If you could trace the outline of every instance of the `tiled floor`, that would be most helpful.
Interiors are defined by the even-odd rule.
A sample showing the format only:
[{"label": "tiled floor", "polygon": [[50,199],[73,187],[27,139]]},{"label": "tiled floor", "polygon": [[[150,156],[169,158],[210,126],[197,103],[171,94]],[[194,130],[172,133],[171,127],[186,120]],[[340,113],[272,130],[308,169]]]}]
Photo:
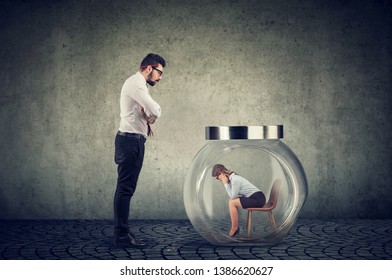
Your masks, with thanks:
[{"label": "tiled floor", "polygon": [[20,260],[53,259],[87,259],[91,260],[102,259],[108,260],[113,259],[193,259],[266,259],[270,260],[281,259],[287,260],[292,259],[306,260],[311,259],[353,259],[357,260],[366,259],[392,259],[392,220],[367,220],[353,219],[331,220],[318,220],[300,219],[294,226],[280,244],[268,247],[250,246],[246,247],[220,246],[211,245],[196,232],[188,220],[137,220],[132,223],[132,229],[133,233],[148,240],[149,245],[143,248],[113,248],[113,226],[111,220],[0,220],[0,259]]}]

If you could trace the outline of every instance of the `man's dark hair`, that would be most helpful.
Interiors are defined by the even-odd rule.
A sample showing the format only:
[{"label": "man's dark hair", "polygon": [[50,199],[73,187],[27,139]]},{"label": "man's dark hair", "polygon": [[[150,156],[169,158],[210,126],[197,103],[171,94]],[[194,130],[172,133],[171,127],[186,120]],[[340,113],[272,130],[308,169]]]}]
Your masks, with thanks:
[{"label": "man's dark hair", "polygon": [[142,61],[140,67],[144,67],[143,68],[149,65],[154,65],[161,64],[163,68],[164,67],[166,66],[166,62],[165,61],[162,57],[157,54],[149,53]]}]

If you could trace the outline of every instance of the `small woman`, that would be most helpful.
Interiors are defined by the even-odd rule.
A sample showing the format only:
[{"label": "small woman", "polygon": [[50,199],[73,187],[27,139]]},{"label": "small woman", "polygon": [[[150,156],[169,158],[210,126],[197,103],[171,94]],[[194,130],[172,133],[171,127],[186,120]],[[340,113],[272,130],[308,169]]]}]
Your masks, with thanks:
[{"label": "small woman", "polygon": [[264,206],[266,202],[266,199],[264,193],[246,179],[238,175],[234,172],[227,169],[224,165],[220,164],[215,164],[212,170],[212,176],[223,183],[226,190],[230,198],[229,201],[229,209],[232,226],[228,236],[233,237],[239,233],[238,218],[238,208],[240,207],[244,209],[249,208],[260,208]]}]

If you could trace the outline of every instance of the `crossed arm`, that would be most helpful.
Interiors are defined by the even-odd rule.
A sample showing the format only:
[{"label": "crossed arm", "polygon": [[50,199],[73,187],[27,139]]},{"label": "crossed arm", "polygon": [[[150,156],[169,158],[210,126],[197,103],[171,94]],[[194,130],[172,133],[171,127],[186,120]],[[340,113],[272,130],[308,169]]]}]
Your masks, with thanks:
[{"label": "crossed arm", "polygon": [[144,110],[144,108],[141,109],[141,110],[144,117],[147,121],[150,125],[151,124],[155,123],[155,120],[158,119],[154,116],[147,116],[147,115]]}]

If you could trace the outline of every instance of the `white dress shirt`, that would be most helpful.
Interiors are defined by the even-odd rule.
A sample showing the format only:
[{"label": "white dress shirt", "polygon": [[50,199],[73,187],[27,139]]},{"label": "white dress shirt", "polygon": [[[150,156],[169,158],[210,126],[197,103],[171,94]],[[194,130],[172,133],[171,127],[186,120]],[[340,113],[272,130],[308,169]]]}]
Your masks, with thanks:
[{"label": "white dress shirt", "polygon": [[140,134],[147,138],[148,126],[145,117],[142,112],[143,108],[145,113],[149,117],[159,118],[161,114],[161,109],[158,103],[153,100],[149,93],[145,77],[139,72],[136,73],[125,81],[121,91],[120,106],[120,118],[121,116],[119,131]]}]

